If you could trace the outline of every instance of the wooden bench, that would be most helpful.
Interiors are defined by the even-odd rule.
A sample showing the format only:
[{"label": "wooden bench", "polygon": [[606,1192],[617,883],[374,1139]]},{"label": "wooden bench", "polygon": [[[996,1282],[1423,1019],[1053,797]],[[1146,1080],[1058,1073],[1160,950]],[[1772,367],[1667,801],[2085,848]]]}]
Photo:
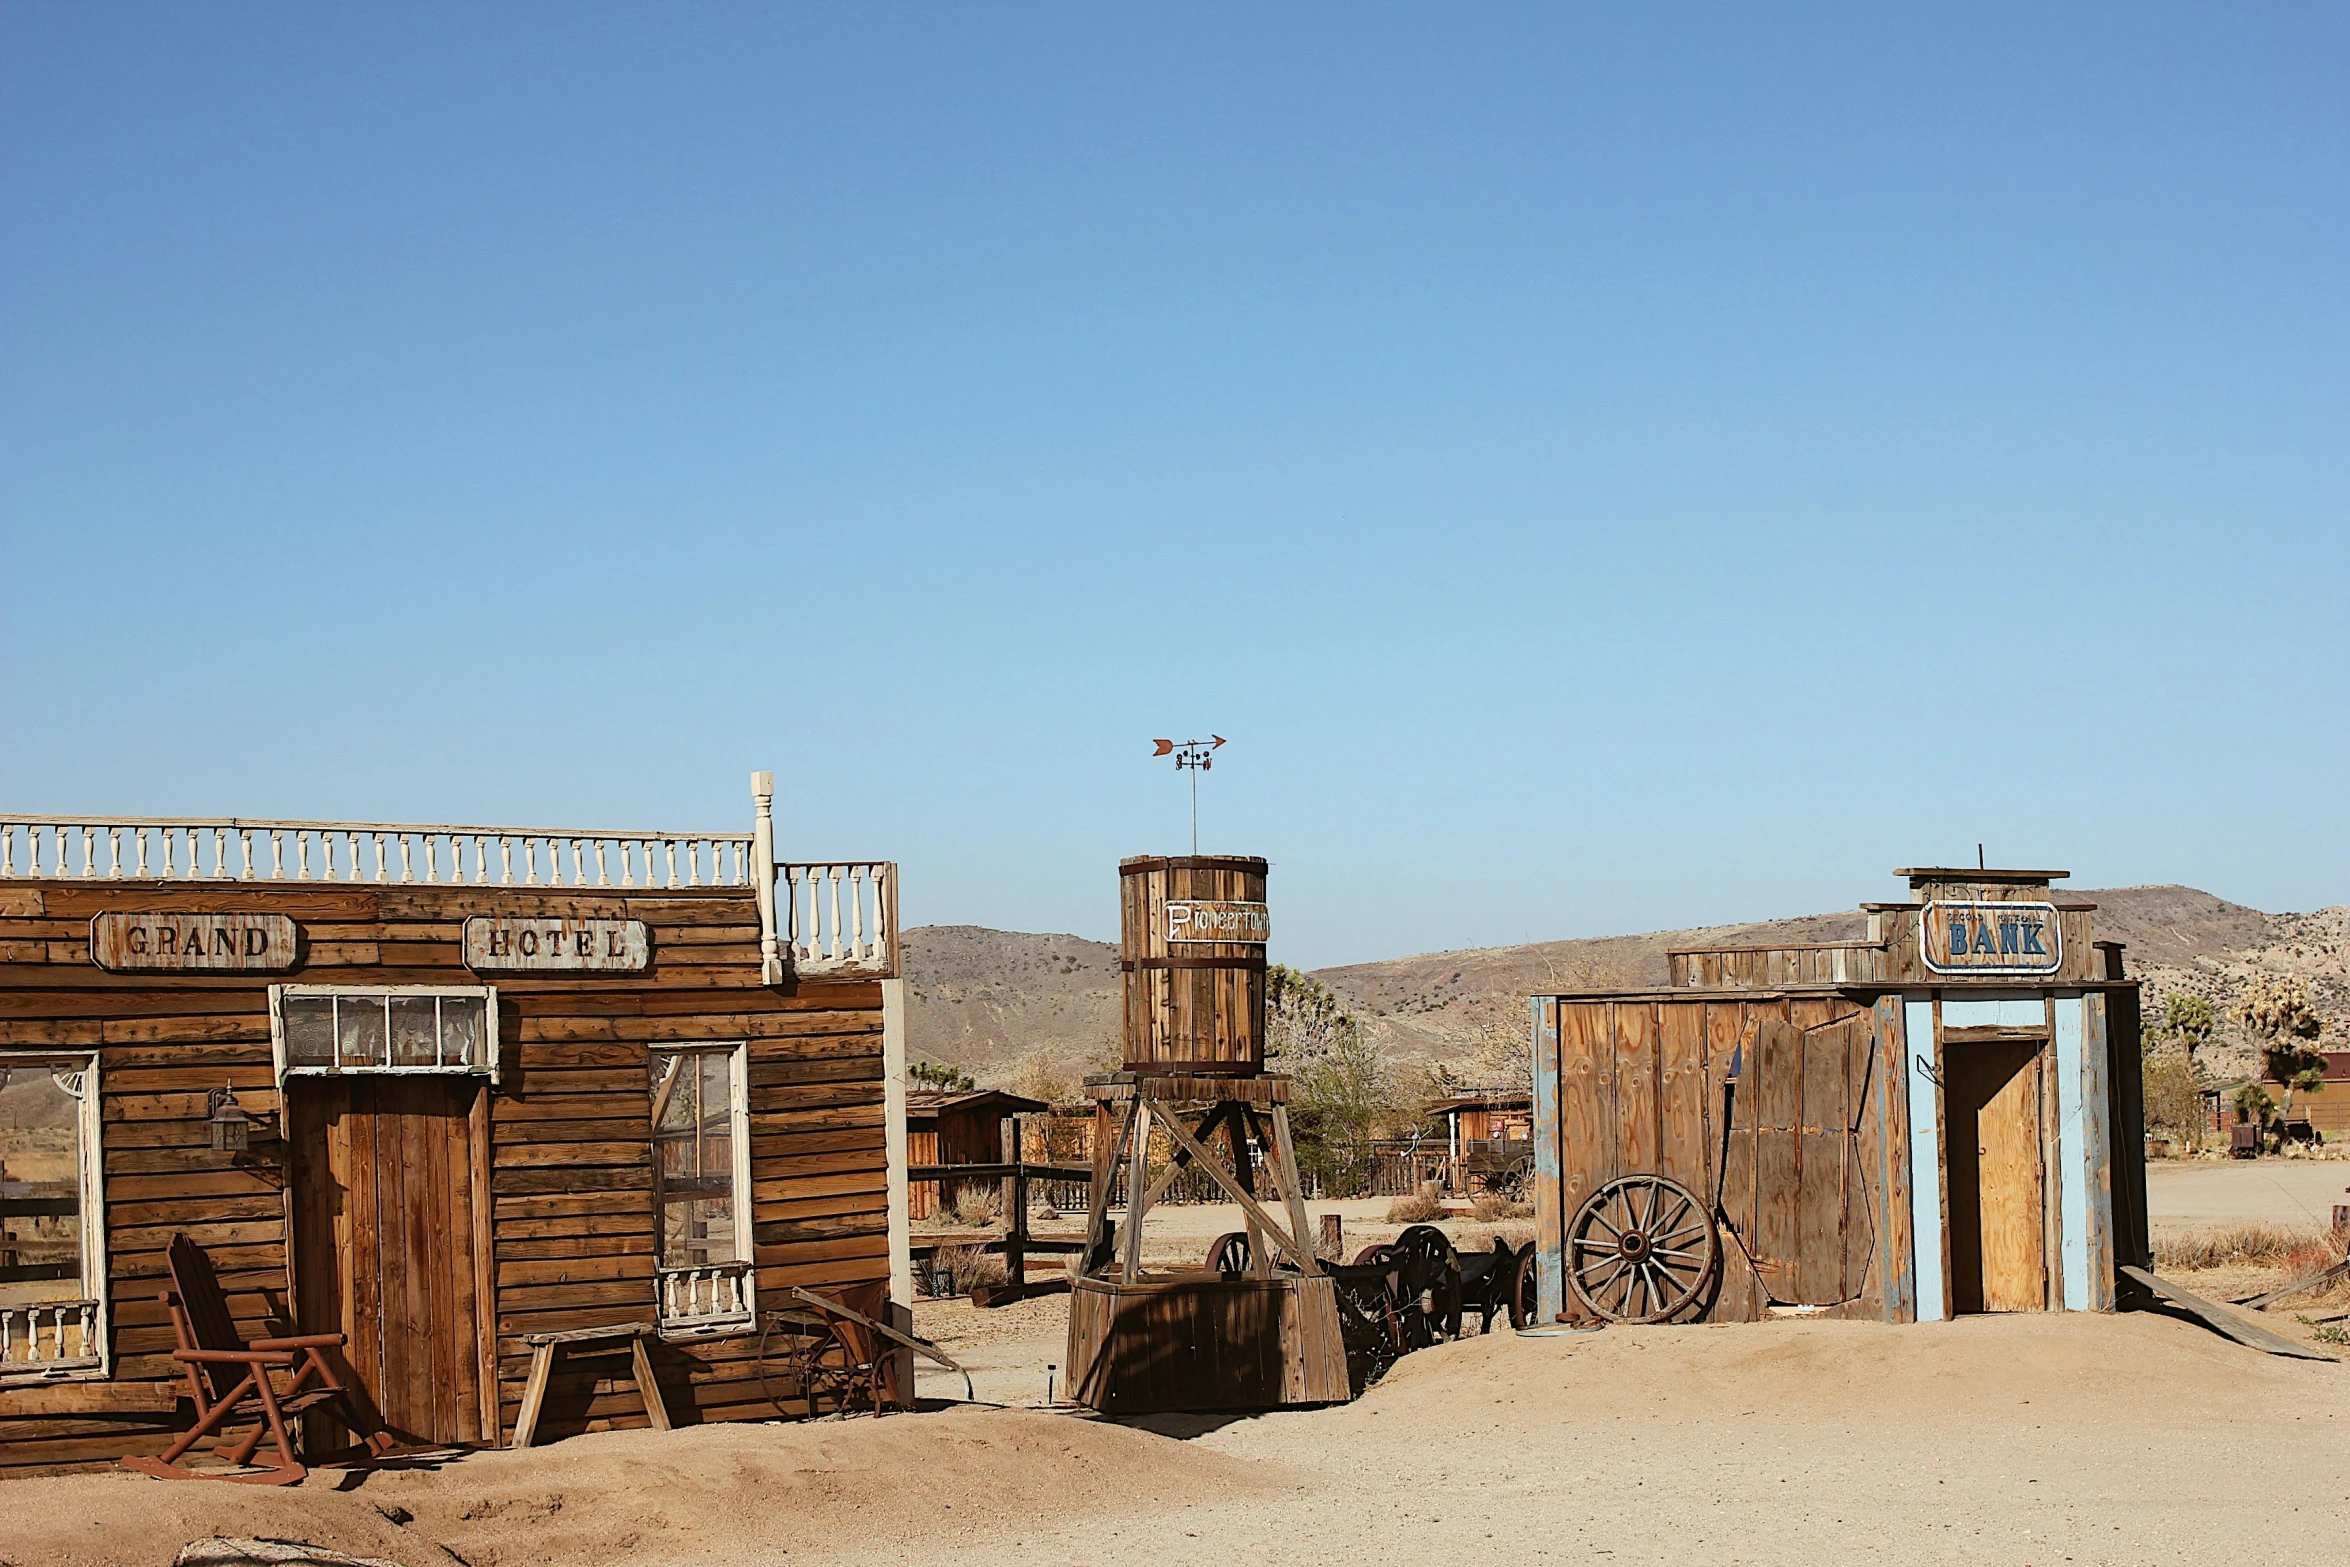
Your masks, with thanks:
[{"label": "wooden bench", "polygon": [[518,1449],[531,1447],[557,1355],[565,1352],[575,1358],[590,1358],[627,1352],[631,1357],[634,1378],[652,1429],[666,1431],[673,1428],[643,1340],[655,1331],[649,1324],[633,1323],[526,1335],[524,1341],[534,1352],[511,1446]]}]

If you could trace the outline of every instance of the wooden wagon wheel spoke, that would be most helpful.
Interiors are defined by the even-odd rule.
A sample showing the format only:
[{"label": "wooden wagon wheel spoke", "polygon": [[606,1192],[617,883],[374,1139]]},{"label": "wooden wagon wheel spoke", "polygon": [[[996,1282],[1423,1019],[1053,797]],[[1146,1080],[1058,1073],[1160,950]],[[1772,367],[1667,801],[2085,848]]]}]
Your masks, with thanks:
[{"label": "wooden wagon wheel spoke", "polygon": [[1578,1302],[1605,1321],[1664,1322],[1687,1310],[1703,1291],[1720,1257],[1719,1236],[1712,1216],[1686,1188],[1662,1175],[1642,1174],[1616,1178],[1601,1187],[1580,1206],[1566,1228],[1567,1283]]}]

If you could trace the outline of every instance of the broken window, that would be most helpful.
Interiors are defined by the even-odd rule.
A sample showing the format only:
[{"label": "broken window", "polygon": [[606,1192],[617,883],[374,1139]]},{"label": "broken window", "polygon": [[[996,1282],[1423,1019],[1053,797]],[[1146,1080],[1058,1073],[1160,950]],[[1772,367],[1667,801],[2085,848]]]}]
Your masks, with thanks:
[{"label": "broken window", "polygon": [[753,1315],[752,1253],[749,1232],[749,1169],[746,1050],[740,1043],[656,1048],[651,1052],[649,1084],[658,1250],[656,1283],[662,1332],[671,1336],[714,1333],[748,1327]]},{"label": "broken window", "polygon": [[0,1053],[0,1385],[107,1375],[108,1347],[105,1299],[106,1272],[96,1056],[88,1054],[43,1055]]}]

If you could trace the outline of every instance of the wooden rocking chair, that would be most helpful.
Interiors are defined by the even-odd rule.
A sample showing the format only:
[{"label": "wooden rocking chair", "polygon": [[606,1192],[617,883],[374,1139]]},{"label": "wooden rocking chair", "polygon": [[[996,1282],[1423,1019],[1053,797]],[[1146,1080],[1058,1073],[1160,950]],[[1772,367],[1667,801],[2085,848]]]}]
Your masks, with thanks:
[{"label": "wooden rocking chair", "polygon": [[[356,1431],[366,1420],[350,1390],[337,1382],[319,1351],[345,1342],[340,1332],[246,1342],[238,1334],[211,1260],[204,1250],[182,1233],[169,1244],[168,1263],[175,1288],[160,1296],[169,1313],[177,1343],[173,1358],[184,1365],[197,1416],[191,1429],[178,1436],[160,1457],[128,1457],[122,1466],[165,1479],[220,1479],[277,1486],[297,1482],[306,1475],[287,1421],[313,1408],[340,1401],[344,1423]],[[251,1464],[264,1436],[274,1442],[275,1465],[246,1472],[196,1470],[178,1462],[197,1442],[243,1416],[257,1419],[254,1431],[222,1454],[235,1470]],[[379,1429],[350,1451],[380,1458],[394,1444],[390,1434]]]}]

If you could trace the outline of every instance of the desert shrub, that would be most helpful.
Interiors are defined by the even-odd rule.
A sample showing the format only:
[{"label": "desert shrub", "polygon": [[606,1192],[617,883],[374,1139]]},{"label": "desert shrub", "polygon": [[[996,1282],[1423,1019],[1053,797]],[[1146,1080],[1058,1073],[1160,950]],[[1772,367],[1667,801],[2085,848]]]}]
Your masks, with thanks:
[{"label": "desert shrub", "polygon": [[967,1182],[957,1193],[953,1206],[957,1219],[969,1226],[982,1226],[993,1222],[1001,1213],[1001,1189]]},{"label": "desert shrub", "polygon": [[1398,1198],[1386,1209],[1385,1220],[1389,1224],[1408,1225],[1434,1222],[1442,1215],[1442,1206],[1436,1199],[1423,1195],[1411,1195]]},{"label": "desert shrub", "polygon": [[1529,1203],[1512,1200],[1498,1193],[1479,1193],[1471,1200],[1472,1217],[1479,1223],[1490,1225],[1509,1219],[1524,1219],[1533,1217],[1533,1206]]},{"label": "desert shrub", "polygon": [[934,1269],[944,1269],[952,1277],[956,1294],[968,1294],[974,1285],[983,1284],[992,1285],[1004,1282],[1007,1276],[1005,1265],[1001,1258],[971,1246],[941,1247],[934,1259]]}]

